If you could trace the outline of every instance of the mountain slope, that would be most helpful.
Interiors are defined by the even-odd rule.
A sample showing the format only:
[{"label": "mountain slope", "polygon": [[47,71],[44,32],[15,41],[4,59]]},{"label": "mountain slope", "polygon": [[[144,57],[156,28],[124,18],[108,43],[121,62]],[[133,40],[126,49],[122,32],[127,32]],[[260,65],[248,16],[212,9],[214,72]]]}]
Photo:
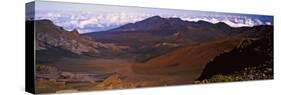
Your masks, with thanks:
[{"label": "mountain slope", "polygon": [[163,30],[168,31],[173,31],[179,29],[186,29],[188,28],[184,25],[184,21],[180,20],[182,19],[176,18],[168,18],[168,19],[160,17],[161,16],[154,16],[149,18],[148,18],[144,20],[134,23],[130,23],[122,26],[118,28],[110,30],[111,31],[165,31]]},{"label": "mountain slope", "polygon": [[97,41],[105,43],[114,43],[118,45],[125,45],[129,47],[128,52],[131,54],[128,56],[135,56],[139,59],[143,61],[159,55],[164,54],[172,50],[182,46],[205,42],[213,41],[218,39],[227,38],[228,34],[224,31],[227,30],[232,29],[232,28],[223,23],[214,24],[207,22],[203,21],[193,22],[184,21],[179,18],[163,18],[159,16],[154,16],[135,23],[130,23],[122,26],[118,28],[106,31],[100,32],[95,32],[84,34],[82,35],[93,38]]},{"label": "mountain slope", "polygon": [[140,37],[147,37],[145,38],[149,41],[145,41],[145,43],[148,43],[152,41],[156,41],[171,40],[170,37],[177,34],[181,34],[176,39],[172,40],[178,42],[180,41],[183,42],[188,40],[189,41],[201,42],[219,37],[226,36],[226,31],[231,29],[231,27],[221,22],[222,23],[213,24],[208,22],[202,21],[194,22],[184,21],[179,18],[163,18],[159,16],[154,16],[135,23],[130,23],[114,29],[102,32],[95,32],[84,34],[83,35],[95,38],[99,41],[103,41],[107,42],[111,40],[113,40],[117,42],[121,42],[125,43],[126,41],[125,40],[133,41],[129,39],[131,38],[135,40],[139,40],[143,38]]},{"label": "mountain slope", "polygon": [[[259,67],[258,71],[256,70],[255,72],[263,72],[264,74],[259,76],[266,76],[266,74],[270,74],[272,77],[273,73],[274,72],[264,72],[264,68],[273,70],[273,28],[265,30],[261,29],[261,27],[252,29],[254,30],[259,29],[259,31],[264,31],[261,33],[255,33],[260,37],[256,40],[244,42],[242,46],[236,48],[230,52],[222,54],[214,59],[212,62],[209,62],[201,75],[198,79],[199,80],[208,79],[215,75],[222,74],[224,75],[236,73],[234,72],[237,71],[245,69],[252,67],[256,68]],[[240,74],[240,76],[242,75],[244,74]],[[247,76],[251,76],[253,75],[249,75]]]},{"label": "mountain slope", "polygon": [[102,44],[95,42],[92,41],[86,38],[80,36],[77,30],[69,31],[64,30],[62,27],[59,27],[53,24],[51,21],[47,20],[36,20],[38,21],[34,21],[35,25],[36,39],[37,40],[36,47],[37,45],[36,50],[40,50],[48,48],[50,45],[54,47],[60,47],[67,50],[77,54],[81,54],[84,52],[92,52],[96,53],[98,52],[97,48],[99,48],[103,47]]},{"label": "mountain slope", "polygon": [[159,16],[153,16],[144,20],[134,23],[130,23],[114,29],[110,30],[111,31],[149,31],[153,32],[160,31],[163,33],[164,32],[171,32],[178,31],[187,30],[190,28],[213,28],[222,30],[226,30],[230,28],[232,28],[226,24],[222,22],[215,24],[210,23],[205,21],[192,22],[188,21],[184,21],[179,18],[163,18]]},{"label": "mountain slope", "polygon": [[204,43],[224,39],[230,37],[240,36],[245,37],[254,37],[259,32],[263,32],[260,30],[266,30],[271,28],[271,26],[261,26],[249,27],[233,28],[226,24],[221,22],[215,24],[204,21],[192,22],[188,21],[184,21],[179,18],[163,18],[159,16],[154,16],[135,23],[130,23],[114,29],[106,31],[100,32],[95,32],[84,34],[82,35],[93,38],[97,41],[105,43],[113,43],[119,45],[124,45],[129,47],[128,52],[128,56],[134,56],[138,60],[144,62],[150,59],[174,50],[180,47],[200,43]]},{"label": "mountain slope", "polygon": [[33,26],[34,24],[35,34],[35,41],[36,47],[36,55],[37,59],[35,60],[39,63],[42,63],[54,61],[65,57],[71,57],[96,56],[105,56],[105,54],[109,55],[113,55],[114,53],[122,51],[125,48],[122,46],[117,46],[111,43],[105,44],[95,41],[91,38],[80,36],[79,32],[75,29],[71,31],[66,30],[61,27],[55,25],[52,21],[48,20],[37,20],[33,21],[26,21],[26,25],[29,26]]},{"label": "mountain slope", "polygon": [[132,68],[136,73],[152,75],[160,75],[177,76],[181,76],[182,74],[182,77],[187,79],[188,80],[194,80],[199,77],[206,64],[212,60],[217,56],[225,52],[229,52],[230,51],[238,45],[240,44],[241,40],[241,38],[227,38],[229,39],[224,39],[217,41],[212,42],[193,45],[180,48],[163,55],[152,59],[147,61],[146,63],[140,64],[133,64]]},{"label": "mountain slope", "polygon": [[[235,36],[227,38],[221,39],[215,41],[197,44],[192,45],[188,45],[184,47],[176,49],[161,56],[153,58],[142,64],[133,64],[133,70],[137,73],[148,75],[161,75],[176,76],[185,75],[189,77],[182,77],[191,80],[195,80],[201,76],[204,78],[212,76],[210,75],[228,73],[228,71],[236,71],[244,67],[249,66],[256,64],[265,63],[265,60],[272,60],[272,53],[273,55],[272,48],[272,43],[273,45],[272,38],[273,38],[272,33],[272,26],[257,26],[250,29],[253,31],[247,31],[241,32],[244,36]],[[255,36],[252,36],[251,32],[256,32]],[[233,53],[237,54],[239,55],[230,55]],[[238,53],[242,51],[244,53]],[[204,73],[201,75],[202,71]]]}]

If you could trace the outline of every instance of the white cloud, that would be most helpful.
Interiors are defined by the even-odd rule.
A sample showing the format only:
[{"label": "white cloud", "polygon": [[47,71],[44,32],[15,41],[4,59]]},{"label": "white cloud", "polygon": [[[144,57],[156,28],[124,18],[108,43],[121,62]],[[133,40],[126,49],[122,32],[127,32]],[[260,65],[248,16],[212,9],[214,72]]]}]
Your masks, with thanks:
[{"label": "white cloud", "polygon": [[[64,12],[55,12],[49,11],[51,12],[47,12],[37,13],[36,15],[36,19],[47,19],[51,20],[57,25],[65,27],[69,30],[76,28],[78,28],[82,30],[81,32],[86,32],[91,30],[87,29],[81,29],[84,28],[88,28],[92,27],[92,31],[98,31],[108,29],[114,26],[117,26],[124,25],[124,24],[138,21],[142,20],[145,18],[149,17],[149,15],[148,14],[140,13],[113,13],[101,14],[97,14],[89,12],[81,12],[77,13],[73,12],[74,13]],[[88,31],[83,31],[83,30],[87,30]]]},{"label": "white cloud", "polygon": [[98,22],[98,18],[97,20],[94,16],[93,18],[91,18],[84,20],[80,21],[77,23],[78,27],[83,28],[87,25],[93,24],[97,24]]},{"label": "white cloud", "polygon": [[[123,13],[114,13],[110,14],[102,14],[90,17],[86,19],[78,20],[74,21],[70,21],[70,23],[80,28],[83,28],[87,26],[105,27],[108,27],[112,25],[122,25],[128,23],[139,21],[145,18],[146,17],[141,14],[131,13],[127,14]],[[73,15],[71,19],[73,20],[74,16],[73,18]]]},{"label": "white cloud", "polygon": [[[202,21],[206,21],[212,23],[224,22],[225,23],[232,27],[240,27],[247,26],[251,27],[257,25],[262,25],[266,23],[264,23],[260,20],[259,19],[255,19],[247,17],[239,16],[222,16],[218,17],[214,16],[213,17],[207,16],[209,17],[200,16],[202,17],[183,17],[180,19],[188,21],[192,21],[196,22],[202,20]],[[267,23],[267,25],[272,25],[269,23],[271,22]]]},{"label": "white cloud", "polygon": [[[56,24],[60,26],[62,26],[69,30],[76,28],[81,30],[81,33],[97,31],[102,31],[108,29],[115,28],[113,27],[124,25],[124,24],[137,22],[149,17],[154,16],[154,14],[140,13],[132,13],[134,12],[128,13],[103,13],[99,14],[88,12],[81,12],[77,13],[73,12],[45,12],[43,13],[37,13],[37,19],[48,19],[52,20]],[[183,20],[196,22],[201,20],[213,23],[223,22],[233,27],[251,26],[258,25],[266,24],[267,25],[272,25],[272,23],[270,22],[262,22],[261,20],[244,16],[228,15],[216,15],[204,16],[178,15],[161,15],[159,16],[168,17],[178,17],[182,19]]]},{"label": "white cloud", "polygon": [[265,22],[266,25],[272,25],[272,23],[270,22]]}]

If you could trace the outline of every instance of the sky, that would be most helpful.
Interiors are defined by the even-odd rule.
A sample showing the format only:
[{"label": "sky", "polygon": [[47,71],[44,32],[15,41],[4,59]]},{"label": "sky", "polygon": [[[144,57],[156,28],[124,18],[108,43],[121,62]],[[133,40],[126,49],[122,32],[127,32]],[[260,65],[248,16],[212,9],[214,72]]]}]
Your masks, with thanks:
[{"label": "sky", "polygon": [[[27,7],[27,13],[35,13],[35,19],[37,20],[44,19],[48,19],[54,22],[56,25],[64,27],[66,30],[70,30],[77,29],[80,33],[84,33],[104,31],[119,27],[123,25],[128,23],[132,23],[143,20],[152,16],[156,16],[157,15],[166,18],[176,17],[186,21],[197,21],[201,20],[213,23],[223,22],[233,27],[238,27],[247,26],[251,27],[257,25],[273,25],[273,16],[263,15],[243,14],[231,13],[211,12],[201,11],[181,10],[169,9],[149,8],[137,7],[119,6],[115,6],[92,4],[70,3],[61,2],[45,1],[35,1],[35,8],[34,12]],[[32,14],[27,14],[27,19],[33,17]]]}]

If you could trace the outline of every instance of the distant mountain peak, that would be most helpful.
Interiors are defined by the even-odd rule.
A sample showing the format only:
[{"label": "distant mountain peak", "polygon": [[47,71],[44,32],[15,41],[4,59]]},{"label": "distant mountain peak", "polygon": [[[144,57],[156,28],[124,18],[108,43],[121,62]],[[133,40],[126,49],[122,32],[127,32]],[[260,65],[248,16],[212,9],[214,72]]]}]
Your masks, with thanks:
[{"label": "distant mountain peak", "polygon": [[172,18],[166,18],[169,20],[180,21],[184,21],[180,18],[170,17]]},{"label": "distant mountain peak", "polygon": [[[170,30],[177,29],[174,27],[183,26],[178,24],[181,24],[186,23],[184,21],[179,18],[165,18],[158,16],[153,16],[151,17],[150,17],[141,21],[134,23],[129,23],[127,24],[112,30],[109,31],[163,31],[164,28],[166,30],[164,31]],[[170,29],[167,29],[168,28]]]},{"label": "distant mountain peak", "polygon": [[153,19],[157,20],[158,19],[165,19],[157,15],[155,16],[153,16],[146,19],[148,20],[152,20]]},{"label": "distant mountain peak", "polygon": [[227,27],[231,27],[229,25],[223,22],[220,22],[216,23],[216,25],[224,26]]},{"label": "distant mountain peak", "polygon": [[185,21],[180,18],[174,17],[166,18],[159,16],[156,15],[134,23],[129,23],[114,29],[108,31],[140,31],[161,32],[159,31],[164,32],[185,31],[187,31],[189,27],[190,28],[197,28],[212,29],[210,28],[217,29],[223,31],[225,31],[232,27],[223,22],[221,22],[214,24],[213,23],[201,20],[200,20],[196,22]]},{"label": "distant mountain peak", "polygon": [[165,18],[163,18],[159,16],[154,16],[150,17],[141,21],[135,23],[151,24],[149,23],[163,23],[169,21]]},{"label": "distant mountain peak", "polygon": [[153,16],[148,18],[142,21],[160,21],[173,22],[184,22],[181,18],[173,17],[166,18],[156,15],[157,16]]}]

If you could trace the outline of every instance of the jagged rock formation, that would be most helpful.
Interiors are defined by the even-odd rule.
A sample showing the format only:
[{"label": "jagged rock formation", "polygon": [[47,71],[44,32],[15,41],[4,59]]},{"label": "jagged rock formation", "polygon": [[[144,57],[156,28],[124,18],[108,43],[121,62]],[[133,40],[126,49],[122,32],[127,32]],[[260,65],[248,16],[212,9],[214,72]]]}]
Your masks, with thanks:
[{"label": "jagged rock formation", "polygon": [[109,55],[113,55],[114,53],[118,53],[122,51],[123,49],[127,49],[129,47],[123,46],[116,46],[116,45],[112,43],[108,43],[104,44],[96,41],[92,38],[80,36],[79,31],[75,29],[71,31],[66,30],[61,27],[55,25],[52,21],[48,20],[36,20],[34,21],[26,21],[26,25],[30,27],[34,26],[35,36],[36,53],[37,63],[46,63],[59,60],[61,58],[66,57],[68,58],[88,56],[89,57],[94,57],[100,55],[100,56]]},{"label": "jagged rock formation", "polygon": [[97,47],[98,48],[102,48],[104,47],[103,44],[96,42],[92,41],[89,39],[82,37],[80,37],[79,33],[76,29],[72,31],[67,31],[62,28],[55,25],[50,21],[48,20],[36,20],[38,21],[34,21],[35,25],[36,39],[36,50],[43,50],[49,47],[59,47],[70,51],[76,54],[81,54],[84,52],[89,52],[98,53]]}]

